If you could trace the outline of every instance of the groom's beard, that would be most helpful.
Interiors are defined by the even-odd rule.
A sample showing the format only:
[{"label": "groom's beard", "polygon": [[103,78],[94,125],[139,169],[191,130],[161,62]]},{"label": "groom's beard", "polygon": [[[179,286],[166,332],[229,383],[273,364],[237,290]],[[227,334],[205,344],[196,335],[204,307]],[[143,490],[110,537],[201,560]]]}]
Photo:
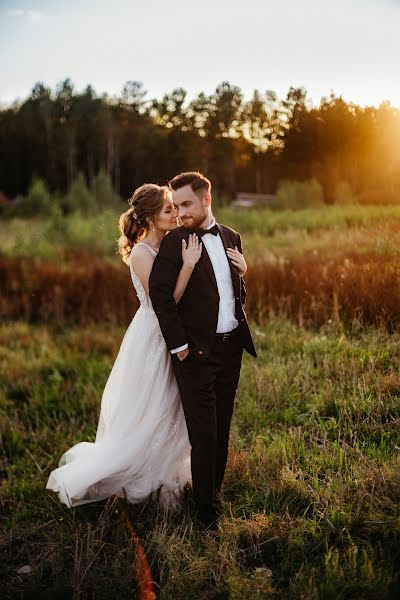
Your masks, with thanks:
[{"label": "groom's beard", "polygon": [[206,212],[205,210],[203,214],[194,216],[186,217],[181,218],[182,224],[185,229],[189,230],[193,230],[199,227],[206,219],[208,215],[208,214],[207,210]]}]

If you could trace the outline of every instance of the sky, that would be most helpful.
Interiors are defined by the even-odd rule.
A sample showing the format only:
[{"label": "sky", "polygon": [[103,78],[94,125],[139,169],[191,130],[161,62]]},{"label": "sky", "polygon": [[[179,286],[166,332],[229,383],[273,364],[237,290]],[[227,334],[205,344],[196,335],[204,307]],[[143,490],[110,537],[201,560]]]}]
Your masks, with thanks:
[{"label": "sky", "polygon": [[200,92],[212,93],[220,82],[227,81],[240,87],[246,98],[250,98],[254,90],[273,90],[283,99],[291,86],[305,88],[314,105],[333,91],[347,100],[362,105],[378,105],[385,99],[400,108],[400,0],[91,0],[0,0],[0,104],[5,106],[17,99],[27,98],[34,83],[41,81],[52,88],[69,76],[78,91],[91,84],[99,95],[119,96],[127,80],[142,81],[149,98],[158,98],[178,87],[186,89],[190,100]]}]

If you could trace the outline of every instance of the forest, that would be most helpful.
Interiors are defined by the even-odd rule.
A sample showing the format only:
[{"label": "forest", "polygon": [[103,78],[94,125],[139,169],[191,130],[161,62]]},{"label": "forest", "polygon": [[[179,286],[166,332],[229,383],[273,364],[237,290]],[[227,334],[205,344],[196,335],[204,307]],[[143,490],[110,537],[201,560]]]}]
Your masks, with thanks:
[{"label": "forest", "polygon": [[36,83],[28,97],[0,110],[0,190],[10,199],[27,194],[34,180],[43,180],[51,193],[65,194],[80,176],[91,189],[99,172],[106,175],[117,195],[126,198],[143,182],[165,183],[178,172],[197,169],[207,174],[221,198],[229,202],[238,191],[274,194],[283,181],[316,182],[321,186],[323,202],[330,204],[346,201],[364,204],[397,204],[400,190],[400,110],[383,101],[379,107],[370,106],[362,107],[348,102],[334,94],[321,99],[319,106],[312,105],[305,89],[291,87],[284,99],[279,99],[274,91],[255,91],[248,101],[238,86],[223,81],[211,95],[203,92],[189,100],[185,89],[174,89],[160,100],[148,98],[143,82],[127,81],[118,97],[99,96],[89,84],[82,92],[76,90],[71,80],[66,79],[52,90],[43,83]]}]

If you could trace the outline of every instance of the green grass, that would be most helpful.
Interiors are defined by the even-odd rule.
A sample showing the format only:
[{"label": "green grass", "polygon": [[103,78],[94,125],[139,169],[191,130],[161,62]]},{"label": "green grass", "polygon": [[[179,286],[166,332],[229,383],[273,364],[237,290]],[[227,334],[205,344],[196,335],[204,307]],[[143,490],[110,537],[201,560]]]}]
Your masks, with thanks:
[{"label": "green grass", "polygon": [[[128,507],[129,514],[147,554],[159,599],[333,598],[395,598],[396,576],[399,572],[400,510],[400,334],[389,335],[379,329],[354,327],[348,331],[332,324],[315,331],[295,327],[286,320],[272,320],[253,328],[260,358],[245,357],[232,428],[230,457],[225,482],[221,535],[217,538],[201,538],[192,525],[190,493],[183,498],[180,513],[165,514],[153,503]],[[4,597],[16,597],[25,590],[49,597],[109,598],[111,588],[115,597],[131,598],[135,587],[131,566],[135,551],[122,520],[119,503],[111,500],[69,510],[44,488],[50,470],[55,467],[62,452],[75,442],[94,439],[101,395],[125,328],[89,327],[63,330],[14,322],[0,326],[0,394],[2,458],[2,532],[0,543]],[[18,575],[16,570],[25,564],[32,567],[31,575]]]},{"label": "green grass", "polygon": [[0,221],[0,255],[7,256],[31,256],[40,260],[49,259],[64,260],[63,255],[66,250],[82,249],[92,251],[94,255],[104,257],[116,258],[118,233],[118,218],[124,207],[121,206],[121,211],[106,210],[98,213],[90,218],[75,213],[66,217],[57,216],[53,218],[22,219],[18,218]]},{"label": "green grass", "polygon": [[242,237],[245,253],[252,262],[274,262],[278,259],[292,258],[310,252],[317,252],[330,255],[347,251],[368,252],[372,251],[389,255],[398,253],[400,242],[400,206],[370,206],[362,207],[355,205],[349,206],[328,206],[293,211],[289,210],[275,211],[264,209],[242,209],[226,208],[218,210],[217,219],[240,232]]},{"label": "green grass", "polygon": [[266,236],[273,235],[279,231],[286,231],[290,229],[304,230],[310,233],[319,230],[326,230],[359,227],[368,227],[390,221],[390,222],[400,224],[400,206],[367,206],[363,207],[358,205],[338,206],[331,205],[318,208],[311,208],[299,210],[288,210],[274,211],[267,209],[241,209],[229,207],[220,209],[218,213],[218,218],[221,222],[226,223],[243,233],[252,233],[256,232]]},{"label": "green grass", "polygon": [[[252,262],[273,261],[281,257],[290,257],[312,251],[323,252],[331,254],[345,250],[372,251],[388,254],[397,254],[400,243],[400,207],[325,206],[321,208],[295,211],[273,211],[266,209],[244,209],[222,208],[216,211],[216,219],[241,232],[246,255]],[[64,218],[60,217],[45,219],[41,218],[28,220],[14,219],[0,221],[0,256],[31,256],[41,260],[67,261],[69,253],[81,249],[88,250],[95,256],[105,257],[114,262],[121,261],[117,253],[118,223],[119,212],[108,210],[88,218],[74,214]]]}]

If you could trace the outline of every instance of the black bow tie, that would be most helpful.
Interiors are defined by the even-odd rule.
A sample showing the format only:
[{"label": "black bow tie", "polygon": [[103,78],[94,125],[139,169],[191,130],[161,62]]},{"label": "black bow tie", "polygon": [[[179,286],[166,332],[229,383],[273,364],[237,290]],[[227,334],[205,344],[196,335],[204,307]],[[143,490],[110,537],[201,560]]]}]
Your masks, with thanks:
[{"label": "black bow tie", "polygon": [[210,229],[196,228],[194,231],[200,239],[204,234],[210,233],[216,236],[219,234],[219,230],[217,224],[214,224],[213,227],[209,228]]}]

